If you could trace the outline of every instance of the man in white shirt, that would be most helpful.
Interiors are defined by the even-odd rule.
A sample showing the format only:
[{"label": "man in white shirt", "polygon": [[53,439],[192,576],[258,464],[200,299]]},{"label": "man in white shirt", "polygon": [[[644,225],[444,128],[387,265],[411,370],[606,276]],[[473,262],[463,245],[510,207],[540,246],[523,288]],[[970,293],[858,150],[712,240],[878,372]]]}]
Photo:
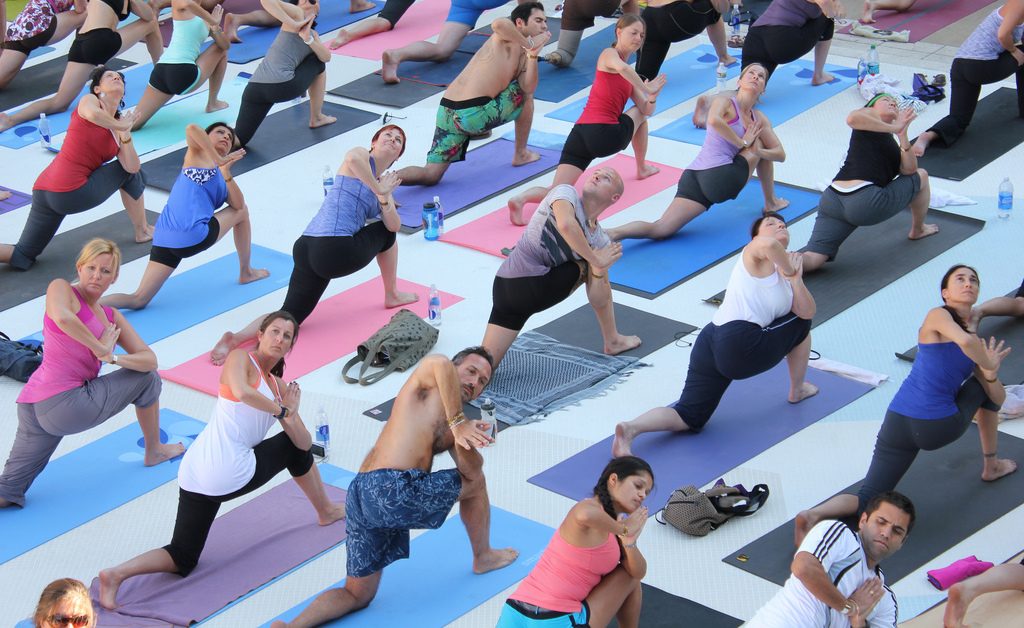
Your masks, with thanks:
[{"label": "man in white shirt", "polygon": [[791,565],[792,574],[780,591],[745,625],[749,628],[865,628],[896,628],[898,616],[896,597],[885,584],[879,563],[900,549],[913,526],[915,518],[915,508],[906,496],[894,491],[878,494],[867,504],[859,522],[859,534],[840,521],[824,520],[815,525],[803,539]]}]

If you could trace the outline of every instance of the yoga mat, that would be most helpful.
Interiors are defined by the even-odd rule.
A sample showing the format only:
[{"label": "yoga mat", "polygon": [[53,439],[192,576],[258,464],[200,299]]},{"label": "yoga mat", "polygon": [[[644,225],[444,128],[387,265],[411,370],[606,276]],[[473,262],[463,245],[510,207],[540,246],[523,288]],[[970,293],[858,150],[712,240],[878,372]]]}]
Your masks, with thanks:
[{"label": "yoga mat", "polygon": [[[22,68],[14,79],[0,93],[0,111],[8,111],[44,97],[52,95],[57,92],[67,64],[67,55],[63,56]],[[114,69],[125,69],[136,64],[116,57],[107,62],[107,67]]]},{"label": "yoga mat", "polygon": [[11,192],[11,196],[6,199],[0,201],[0,215],[27,205],[31,204],[31,195],[4,186],[0,186],[0,191],[7,191]]},{"label": "yoga mat", "polygon": [[[295,481],[286,480],[270,490],[220,516],[215,520],[196,569],[186,578],[170,573],[147,574],[126,580],[118,591],[116,611],[105,610],[98,604],[99,578],[92,579],[91,592],[98,614],[98,625],[134,627],[153,626],[189,626],[225,609],[337,546],[346,539],[345,521],[326,526],[318,525],[315,511]],[[327,484],[325,488],[330,501],[345,503],[345,491]]]},{"label": "yoga mat", "polygon": [[[337,122],[314,129],[308,128],[309,106],[306,101],[276,112],[266,118],[246,148],[246,156],[232,166],[232,176],[238,176],[378,119],[378,115],[361,110],[329,102],[323,103],[323,114],[337,117]],[[143,164],[142,168],[149,186],[169,192],[180,171],[187,148],[178,149]]]},{"label": "yoga mat", "polygon": [[[804,280],[817,305],[813,326],[817,326],[867,298],[980,231],[985,223],[979,220],[939,210],[929,210],[926,220],[939,226],[939,233],[917,241],[911,241],[906,238],[910,223],[910,209],[906,210],[878,225],[858,228],[839,250],[836,261],[828,263],[816,272],[805,275]],[[711,298],[709,302],[721,301],[724,291]]]},{"label": "yoga mat", "polygon": [[[668,81],[658,96],[657,111],[662,112],[716,87],[718,58],[712,46],[702,44],[679,54],[665,61],[660,72],[667,75]],[[582,113],[588,97],[585,96],[545,115],[549,117],[574,123]],[[741,64],[737,61],[728,67],[728,79],[735,79],[739,74]],[[626,105],[626,109],[634,105],[631,99]]]},{"label": "yoga mat", "polygon": [[[538,85],[534,95],[535,99],[551,102],[559,102],[592,85],[599,54],[615,40],[614,25],[611,24],[586,36],[581,40],[578,51],[571,66],[567,68],[560,68],[545,62],[539,65]],[[557,34],[553,34],[550,42],[557,42]],[[633,57],[628,61],[632,63]]]},{"label": "yoga mat", "polygon": [[[616,325],[622,334],[641,336],[642,345],[617,355],[631,357],[642,358],[675,341],[684,338],[696,330],[695,326],[656,315],[618,303],[614,303]],[[588,303],[534,330],[559,341],[596,352],[603,352],[603,341],[593,309]]]},{"label": "yoga mat", "polygon": [[[525,226],[518,226],[510,223],[507,205],[446,233],[440,239],[445,242],[465,247],[504,258],[503,249],[509,249],[515,246],[525,230]],[[635,159],[629,155],[619,154],[612,158],[593,166],[584,173],[577,182],[577,190],[599,167],[612,167],[622,176],[625,189],[620,199],[602,213],[602,220],[634,205],[667,188],[675,185],[682,170],[654,162],[647,162],[660,168],[660,173],[641,181],[636,179]],[[536,210],[536,204],[524,209],[523,218],[528,221]]]},{"label": "yoga mat", "polygon": [[[760,214],[764,203],[759,180],[751,179],[737,198],[712,207],[685,226],[672,237],[662,240],[637,239],[623,240],[623,257],[609,269],[612,285],[619,290],[650,299],[657,297],[736,253],[750,241],[749,226]],[[777,195],[790,201],[790,205],[779,213],[791,224],[811,213],[816,207],[820,196],[818,192],[776,182]]]},{"label": "yoga mat", "polygon": [[[38,118],[18,125],[0,133],[0,146],[15,149],[20,149],[39,142]],[[138,104],[147,84],[152,70],[152,64],[145,64],[124,72],[125,76],[125,92],[123,100],[125,107],[131,108]],[[66,111],[47,115],[52,138],[67,131],[71,118],[71,114],[76,108],[81,96],[89,92],[87,83]]]},{"label": "yoga mat", "polygon": [[[363,412],[363,415],[379,421],[386,422],[390,417],[394,405],[395,399],[393,398]],[[470,420],[480,420],[481,416],[480,409],[468,403],[463,404],[463,412]],[[496,420],[498,433],[512,426],[500,420]],[[487,397],[486,393],[481,395],[481,399]]]},{"label": "yoga mat", "polygon": [[[176,478],[180,458],[151,467],[143,467],[143,445],[141,427],[133,423],[51,461],[26,493],[26,506],[0,509],[0,536],[4,541],[0,546],[0,565],[44,543],[78,527]],[[160,412],[161,442],[183,442],[187,447],[206,424],[163,407]]]},{"label": "yoga mat", "polygon": [[498,139],[470,151],[464,161],[453,163],[439,184],[432,186],[403,186],[395,190],[394,196],[399,205],[398,211],[402,217],[402,233],[414,233],[422,230],[422,206],[436,195],[440,197],[446,219],[475,204],[498,195],[530,178],[553,170],[557,165],[559,155],[556,151],[535,147],[530,147],[541,155],[539,160],[517,167],[511,165],[514,149],[514,141]]},{"label": "yoga mat", "polygon": [[924,155],[918,159],[920,167],[926,169],[930,176],[957,181],[963,180],[1024,142],[1024,119],[1018,117],[1016,89],[1002,87],[980,100],[971,124],[958,141],[951,147],[942,146],[940,142],[931,143]]},{"label": "yoga mat", "polygon": [[[642,582],[642,606],[639,625],[645,628],[678,628],[682,626],[690,626],[702,628],[736,628],[742,624],[742,620],[730,616],[690,600],[676,596]],[[620,624],[614,618],[609,626],[616,627]]]},{"label": "yoga mat", "polygon": [[412,6],[391,30],[361,38],[332,51],[336,55],[361,58],[380,62],[383,50],[400,48],[411,43],[429,39],[439,33],[446,18],[450,3],[446,0],[417,0]]},{"label": "yoga mat", "polygon": [[[1020,591],[1003,591],[981,595],[971,603],[964,619],[964,625],[978,627],[986,626],[997,627],[1009,627],[1020,623],[1020,619],[1024,616],[1024,594]],[[901,628],[933,628],[943,625],[943,617],[948,602],[944,601],[928,611],[906,622],[900,624]],[[1019,564],[1024,558],[1024,552],[1010,559],[1007,563]]]},{"label": "yoga mat", "polygon": [[[820,393],[795,405],[787,402],[789,379],[786,363],[782,361],[773,369],[749,379],[734,382],[703,431],[699,433],[654,432],[640,435],[633,443],[632,452],[652,464],[657,483],[645,502],[653,512],[662,508],[674,489],[687,484],[702,486],[713,481],[790,436],[850,403],[870,391],[872,386],[812,368],[808,369],[807,380],[820,388]],[[608,437],[577,454],[530,478],[528,482],[575,500],[592,495],[593,481],[611,458],[612,437]],[[756,410],[752,407],[751,400],[756,400]]]},{"label": "yoga mat", "polygon": [[[126,213],[118,212],[55,236],[29,271],[18,271],[5,264],[0,266],[0,311],[10,308],[45,294],[50,281],[59,277],[72,281],[78,279],[75,263],[82,246],[91,239],[99,237],[114,240],[121,248],[122,264],[148,255],[151,247],[151,242],[139,244],[134,241],[134,230]],[[154,224],[159,214],[147,210],[147,219],[150,224]]]},{"label": "yoga mat", "polygon": [[[990,0],[920,0],[908,11],[902,13],[884,10],[874,12],[873,16],[876,21],[869,25],[875,28],[896,31],[910,29],[909,43],[913,43],[921,40],[973,13],[991,4]],[[842,30],[837,28],[837,32],[849,32],[849,26]]]},{"label": "yoga mat", "polygon": [[[914,501],[917,517],[914,529],[901,549],[882,564],[887,584],[891,585],[922,567],[937,556],[1024,503],[1024,474],[1014,473],[991,483],[980,480],[981,456],[977,427],[973,423],[959,440],[936,451],[921,452],[896,489]],[[794,551],[794,526],[791,520],[723,559],[727,563],[780,585],[789,577]],[[999,452],[1001,457],[1017,460],[1024,460],[1024,440],[1001,432],[999,436]],[[840,491],[849,494],[857,494],[861,481]],[[737,560],[740,555],[745,556],[745,561]]]},{"label": "yoga mat", "polygon": [[417,61],[403,62],[399,67],[400,83],[390,84],[384,82],[378,70],[328,92],[340,97],[398,108],[407,107],[435,94],[445,91],[446,86],[453,81],[466,66],[473,55],[468,53],[457,51],[447,61],[438,63],[430,61]]},{"label": "yoga mat", "polygon": [[[296,379],[312,371],[353,353],[358,345],[387,323],[399,309],[385,309],[383,303],[383,286],[381,279],[377,277],[320,302],[312,314],[302,325],[301,339],[288,356],[286,374],[289,379]],[[164,378],[216,397],[221,367],[211,364],[208,349],[193,359],[161,373]],[[428,287],[399,279],[398,290],[418,293],[421,300],[405,307],[420,316],[426,317]],[[462,300],[458,295],[441,292],[443,306],[448,307]],[[340,363],[338,367],[340,380]]]},{"label": "yoga mat", "polygon": [[[279,27],[261,27],[251,26],[239,30],[239,37],[244,41],[232,43],[228,53],[228,62],[238,64],[243,64],[264,57],[280,29]],[[327,33],[370,16],[375,15],[383,8],[382,3],[372,0],[376,4],[374,8],[352,14],[348,12],[348,3],[342,2],[330,2],[324,3],[318,16],[316,29],[318,33]]]},{"label": "yoga mat", "polygon": [[[761,97],[758,109],[764,113],[775,128],[776,127],[856,84],[856,70],[826,63],[826,71],[836,76],[834,81],[826,85],[812,86],[810,80],[813,73],[813,62],[801,59],[778,67],[772,76],[767,89]],[[692,123],[692,109],[683,114],[675,121],[651,132],[652,136],[664,138],[700,146],[704,141],[706,130],[694,127]],[[730,77],[739,75],[735,67],[730,72]],[[735,83],[730,81],[730,88],[735,87]],[[709,73],[703,70],[701,76]]]},{"label": "yoga mat", "polygon": [[[377,595],[368,607],[351,615],[323,625],[350,628],[410,625],[410,612],[415,614],[414,624],[418,626],[445,626],[516,583],[527,575],[539,558],[554,531],[550,528],[499,508],[491,506],[490,543],[494,548],[513,547],[520,552],[518,559],[507,567],[481,575],[472,573],[472,554],[464,526],[457,516],[450,517],[439,529],[422,534],[411,541],[410,559],[397,561],[385,568]],[[293,620],[316,596],[274,618],[285,621]],[[342,580],[335,587],[344,585]]]},{"label": "yoga mat", "polygon": [[[1024,321],[1015,317],[994,316],[983,318],[978,330],[978,336],[984,339],[992,337],[1005,341],[1007,346],[1015,348],[1000,364],[999,376],[1002,382],[1007,385],[1024,383]],[[918,350],[916,345],[903,352],[895,354],[898,358],[910,362],[915,360]],[[1015,297],[1016,289],[1005,295],[1009,297]]]},{"label": "yoga mat", "polygon": [[[223,6],[225,14],[230,13],[238,14],[242,13],[246,13],[262,9],[261,3],[257,0],[226,0],[220,4]],[[168,46],[172,38],[173,28],[173,20],[169,14],[164,18],[160,20],[160,28],[165,48]],[[211,37],[203,46],[203,50],[213,43]],[[244,29],[242,33],[244,36]]]}]

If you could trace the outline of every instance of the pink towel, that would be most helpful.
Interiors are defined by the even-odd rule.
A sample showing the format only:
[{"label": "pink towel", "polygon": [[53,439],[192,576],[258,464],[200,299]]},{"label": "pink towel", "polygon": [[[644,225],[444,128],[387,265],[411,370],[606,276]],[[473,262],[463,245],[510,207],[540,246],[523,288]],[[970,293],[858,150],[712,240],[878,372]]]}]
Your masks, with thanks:
[{"label": "pink towel", "polygon": [[928,571],[927,576],[929,582],[939,590],[946,590],[953,585],[966,579],[981,574],[993,567],[993,563],[980,561],[973,555],[956,561],[947,567]]}]

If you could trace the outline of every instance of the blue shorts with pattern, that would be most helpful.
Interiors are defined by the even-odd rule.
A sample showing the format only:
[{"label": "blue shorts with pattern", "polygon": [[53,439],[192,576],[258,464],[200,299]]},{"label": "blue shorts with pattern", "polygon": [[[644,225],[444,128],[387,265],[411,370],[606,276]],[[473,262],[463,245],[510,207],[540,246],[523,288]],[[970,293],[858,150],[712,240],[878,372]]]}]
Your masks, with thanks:
[{"label": "blue shorts with pattern", "polygon": [[457,469],[449,469],[428,473],[421,470],[379,469],[356,475],[349,487],[346,500],[347,558],[347,575],[355,577],[365,577],[382,570],[391,563],[409,556],[409,529],[437,529],[443,524],[460,494],[462,481]]}]

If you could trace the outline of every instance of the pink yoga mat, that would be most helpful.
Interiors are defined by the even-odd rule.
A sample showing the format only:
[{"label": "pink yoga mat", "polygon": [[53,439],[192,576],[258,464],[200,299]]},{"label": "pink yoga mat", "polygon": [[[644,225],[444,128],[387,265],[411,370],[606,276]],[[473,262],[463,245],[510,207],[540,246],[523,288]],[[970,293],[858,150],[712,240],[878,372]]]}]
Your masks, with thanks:
[{"label": "pink yoga mat", "polygon": [[[315,511],[295,482],[289,480],[219,517],[215,521],[197,567],[187,578],[165,573],[144,575],[126,580],[119,589],[117,599],[119,606],[115,611],[104,610],[96,601],[93,606],[99,611],[98,626],[148,627],[153,626],[188,626],[209,617],[229,604],[342,542],[346,537],[345,521],[340,521],[328,526],[318,526]],[[345,502],[345,491],[330,485],[325,485],[328,496],[333,502]],[[93,600],[98,599],[98,579],[93,579],[91,590]]]},{"label": "pink yoga mat", "polygon": [[[884,10],[874,12],[875,22],[868,25],[874,28],[893,31],[910,30],[909,42],[917,42],[950,25],[956,21],[991,4],[991,0],[918,0],[910,10],[902,13]],[[844,28],[841,32],[848,32],[851,27]],[[851,15],[851,18],[860,17]]]},{"label": "pink yoga mat", "polygon": [[[313,313],[302,325],[299,340],[287,358],[286,378],[293,380],[354,352],[357,346],[389,321],[400,308],[386,309],[383,303],[383,287],[381,279],[377,277],[319,303]],[[168,370],[161,371],[161,376],[167,379],[211,395],[217,395],[221,367],[210,364],[208,351],[195,358]],[[404,307],[425,318],[429,287],[399,279],[398,284],[399,290],[418,293],[420,301]],[[442,306],[447,307],[462,300],[458,295],[441,292]]]},{"label": "pink yoga mat", "polygon": [[[507,205],[467,224],[447,232],[440,240],[504,258],[501,249],[514,246],[525,230],[525,226],[517,226],[510,223]],[[622,197],[602,214],[602,218],[606,218],[634,205],[677,183],[682,171],[667,165],[650,162],[661,170],[658,174],[643,180],[637,180],[635,160],[632,156],[620,154],[587,170],[580,178],[577,187],[581,188],[584,181],[599,167],[611,166],[622,176],[625,187]],[[524,211],[524,218],[529,220],[537,206],[529,206]]]},{"label": "pink yoga mat", "polygon": [[355,57],[379,61],[384,50],[398,48],[414,42],[428,39],[438,34],[447,16],[451,2],[447,0],[417,0],[404,16],[398,21],[393,30],[368,36],[352,42],[338,49],[332,50],[333,54]]}]

